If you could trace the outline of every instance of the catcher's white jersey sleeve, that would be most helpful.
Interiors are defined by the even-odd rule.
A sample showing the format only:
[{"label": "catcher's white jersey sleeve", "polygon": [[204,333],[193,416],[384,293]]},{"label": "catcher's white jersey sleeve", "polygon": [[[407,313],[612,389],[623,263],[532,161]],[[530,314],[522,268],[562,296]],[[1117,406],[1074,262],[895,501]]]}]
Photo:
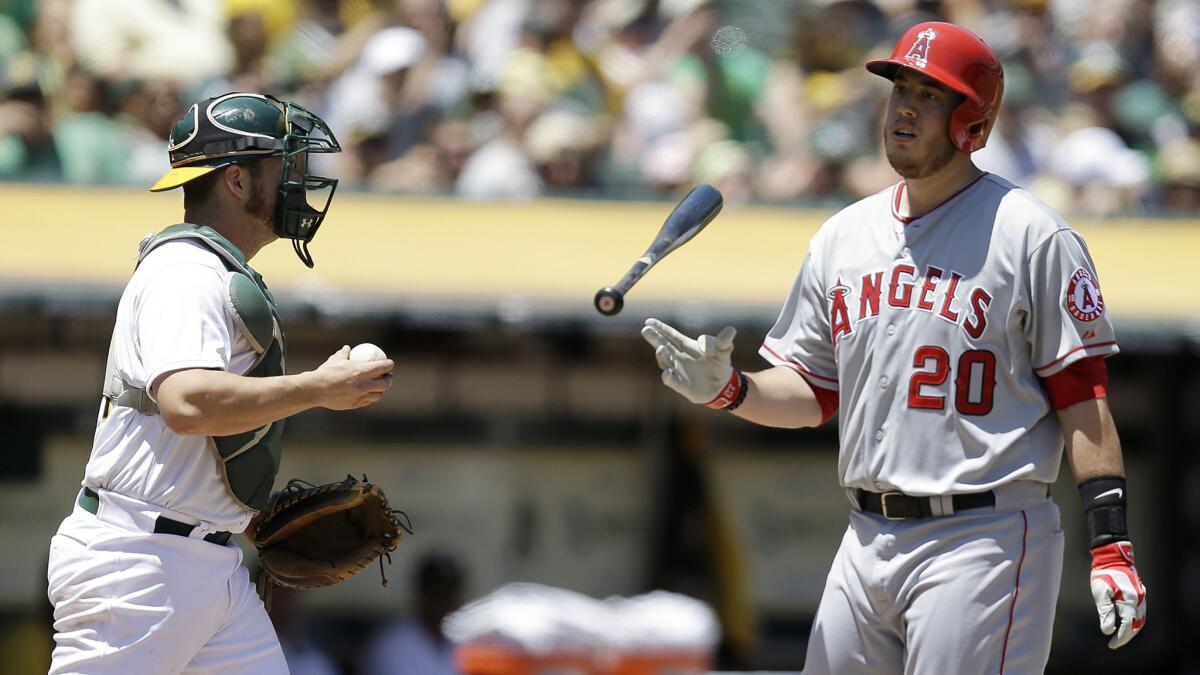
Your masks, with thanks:
[{"label": "catcher's white jersey sleeve", "polygon": [[760,353],[772,364],[793,367],[813,385],[839,391],[840,473],[843,485],[877,491],[900,490],[916,496],[984,491],[1013,480],[1055,481],[1061,458],[1062,434],[1040,381],[1082,357],[1113,354],[1118,349],[1093,265],[1081,237],[1037,199],[1005,180],[986,173],[931,212],[912,220],[896,214],[903,183],[855,204],[833,216],[812,240],[798,279]]},{"label": "catcher's white jersey sleeve", "polygon": [[[119,302],[113,337],[113,354],[117,371],[130,384],[147,389],[153,398],[157,393],[153,387],[167,373],[183,369],[202,368],[244,373],[253,365],[256,355],[246,338],[238,331],[226,306],[225,287],[229,273],[214,253],[195,243],[183,240],[166,243],[152,251],[136,269]],[[220,530],[242,531],[252,514],[236,503],[225,486],[215,454],[206,436],[180,436],[169,429],[160,415],[146,416],[129,407],[111,407],[102,402],[91,456],[85,470],[84,484],[109,490],[191,516]]]}]

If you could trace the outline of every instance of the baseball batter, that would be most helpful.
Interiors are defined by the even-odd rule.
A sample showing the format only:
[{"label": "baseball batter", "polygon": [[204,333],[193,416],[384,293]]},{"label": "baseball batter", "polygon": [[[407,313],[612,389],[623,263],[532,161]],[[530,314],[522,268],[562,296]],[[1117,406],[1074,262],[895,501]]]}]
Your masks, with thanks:
[{"label": "baseball batter", "polygon": [[[336,140],[319,118],[298,106],[258,94],[234,93],[201,101],[191,107],[169,135],[171,170],[150,189],[157,191],[183,186],[185,221],[141,241],[136,269],[119,302],[93,447],[73,512],[64,520],[50,544],[47,591],[54,608],[55,646],[50,673],[131,674],[172,673],[272,674],[288,672],[279,642],[230,534],[245,531],[269,497],[281,456],[282,419],[309,408],[350,409],[372,404],[390,387],[392,360],[356,363],[345,346],[314,371],[284,375],[285,341],[271,292],[247,262],[263,247],[279,237],[290,239],[304,263],[313,264],[306,248],[326,214],[336,180],[306,175],[308,153],[340,151]],[[320,189],[329,196],[313,205]]]},{"label": "baseball batter", "polygon": [[867,63],[868,70],[893,81],[883,132],[885,155],[904,181],[835,214],[813,238],[793,289],[759,353],[774,367],[748,374],[731,368],[733,328],[694,340],[652,318],[641,333],[655,348],[665,383],[688,398],[763,425],[794,428],[819,425],[839,412],[839,476],[851,505],[850,522],[830,571],[808,644],[806,674],[1042,673],[1047,662],[1062,565],[1063,538],[1057,505],[1047,496],[1065,449],[1082,497],[1091,539],[1091,589],[1110,648],[1124,646],[1145,624],[1146,592],[1136,570],[1125,519],[1126,489],[1121,450],[1106,400],[1105,358],[1118,350],[1092,261],[1081,237],[1037,199],[1004,179],[978,170],[971,159],[993,127],[1003,88],[1003,70],[994,52],[978,37],[955,25],[933,22],[915,25],[900,38],[890,58]]}]

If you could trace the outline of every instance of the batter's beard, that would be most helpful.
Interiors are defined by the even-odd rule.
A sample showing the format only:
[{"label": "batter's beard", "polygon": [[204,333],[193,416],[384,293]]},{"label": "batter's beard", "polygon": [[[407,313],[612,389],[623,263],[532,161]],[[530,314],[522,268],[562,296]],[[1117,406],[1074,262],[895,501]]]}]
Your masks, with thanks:
[{"label": "batter's beard", "polygon": [[885,129],[885,138],[884,142],[885,154],[890,165],[900,176],[906,179],[921,179],[935,174],[947,166],[954,158],[957,151],[947,138],[945,143],[941,144],[931,152],[915,159],[904,158],[894,154],[887,142]]}]

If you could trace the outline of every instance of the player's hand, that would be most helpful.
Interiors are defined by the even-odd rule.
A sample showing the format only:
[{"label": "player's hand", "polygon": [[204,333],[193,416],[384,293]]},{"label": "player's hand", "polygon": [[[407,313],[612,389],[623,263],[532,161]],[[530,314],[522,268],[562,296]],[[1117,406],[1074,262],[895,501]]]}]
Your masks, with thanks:
[{"label": "player's hand", "polygon": [[736,377],[730,359],[736,330],[730,326],[724,327],[717,336],[701,335],[699,339],[692,339],[659,320],[650,317],[641,331],[643,338],[654,347],[657,363],[663,370],[662,377],[664,384],[676,391],[692,402],[706,405],[714,403]]},{"label": "player's hand", "polygon": [[378,401],[391,386],[393,377],[391,372],[395,362],[389,359],[371,362],[359,362],[348,359],[352,348],[345,346],[332,355],[312,373],[317,388],[321,406],[335,410],[346,410],[364,407]]},{"label": "player's hand", "polygon": [[1101,629],[1104,634],[1113,636],[1107,645],[1113,650],[1129,642],[1144,626],[1146,619],[1146,589],[1141,581],[1134,565],[1133,543],[1126,541],[1119,541],[1092,549],[1091,589],[1098,611]]}]

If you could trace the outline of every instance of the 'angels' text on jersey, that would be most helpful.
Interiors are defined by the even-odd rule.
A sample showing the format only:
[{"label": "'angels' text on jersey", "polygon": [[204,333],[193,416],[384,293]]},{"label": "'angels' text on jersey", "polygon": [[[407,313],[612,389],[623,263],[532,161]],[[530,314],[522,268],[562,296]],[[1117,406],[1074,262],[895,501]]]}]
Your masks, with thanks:
[{"label": "'angels' text on jersey", "polygon": [[[959,326],[973,338],[980,338],[987,326],[987,311],[993,295],[980,286],[958,295],[963,275],[952,270],[948,272],[934,265],[926,265],[920,273],[912,264],[898,263],[886,271],[869,272],[863,275],[855,286],[848,286],[840,279],[827,293],[830,300],[830,324],[834,343],[843,335],[854,333],[854,323],[879,317],[881,300],[889,307],[900,309],[913,309],[930,313],[939,318]],[[856,315],[850,307],[856,298],[858,307]]]},{"label": "'angels' text on jersey", "polygon": [[902,184],[851,205],[826,222],[814,237],[791,292],[760,353],[772,364],[793,368],[813,386],[839,392],[839,469],[844,486],[877,491],[898,490],[918,496],[984,491],[1014,480],[1054,482],[1061,460],[1062,434],[1040,381],[1079,359],[1118,351],[1095,271],[1082,237],[1034,197],[1001,178],[986,173],[932,211],[912,220],[896,213]]}]

